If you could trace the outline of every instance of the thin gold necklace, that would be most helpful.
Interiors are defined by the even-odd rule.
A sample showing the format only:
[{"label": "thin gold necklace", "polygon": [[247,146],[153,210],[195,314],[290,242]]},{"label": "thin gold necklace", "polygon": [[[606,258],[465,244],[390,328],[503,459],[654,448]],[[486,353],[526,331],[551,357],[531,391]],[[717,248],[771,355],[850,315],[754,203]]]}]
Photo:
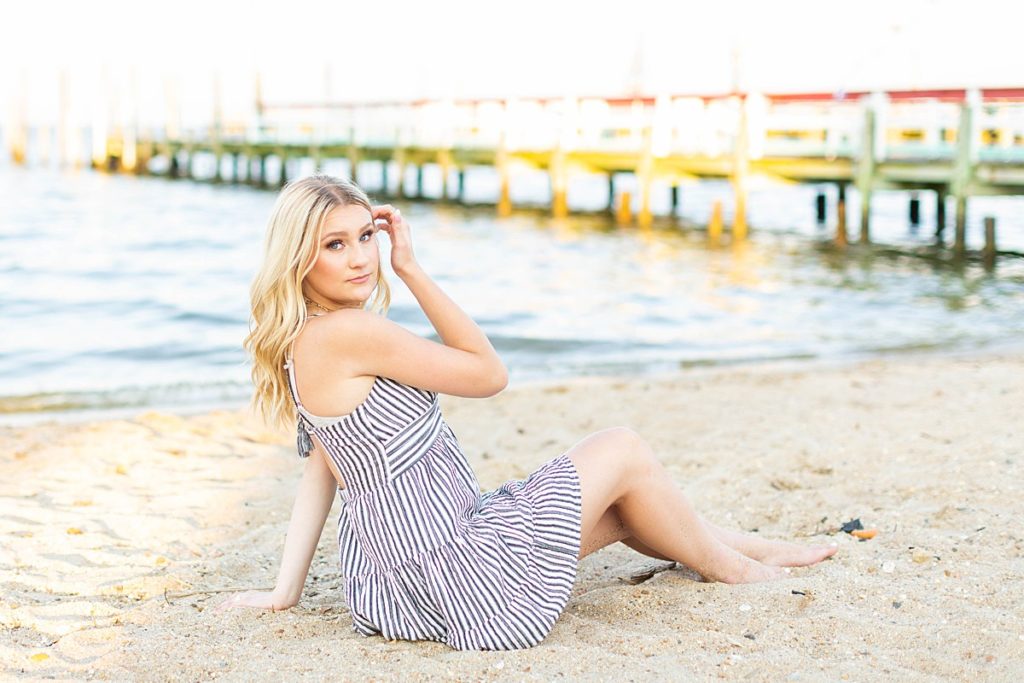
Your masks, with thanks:
[{"label": "thin gold necklace", "polygon": [[[310,304],[319,308],[326,313],[330,313],[345,308],[362,308],[362,306],[341,306],[337,309],[331,309],[327,308],[321,304],[308,298],[304,296],[305,303]],[[323,315],[323,313],[317,313],[319,314],[307,315],[307,317],[317,317]]]},{"label": "thin gold necklace", "polygon": [[327,308],[319,303],[308,298],[304,296],[304,300],[306,304],[310,304],[319,308],[327,313],[335,312],[332,310]]}]

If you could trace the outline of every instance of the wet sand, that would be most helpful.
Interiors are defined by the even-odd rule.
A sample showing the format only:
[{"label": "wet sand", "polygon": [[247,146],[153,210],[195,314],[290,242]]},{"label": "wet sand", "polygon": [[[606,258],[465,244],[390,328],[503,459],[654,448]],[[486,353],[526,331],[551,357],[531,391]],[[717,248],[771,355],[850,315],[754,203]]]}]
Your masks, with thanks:
[{"label": "wet sand", "polygon": [[[644,435],[702,514],[723,525],[799,542],[839,542],[838,556],[776,583],[741,586],[700,583],[686,569],[663,571],[636,585],[625,580],[659,563],[620,545],[584,558],[568,608],[540,647],[514,652],[457,652],[437,643],[390,642],[353,633],[341,589],[332,511],[299,606],[287,612],[213,611],[229,588],[272,587],[301,467],[290,435],[269,432],[237,410],[186,417],[150,412],[129,420],[0,429],[0,662],[4,676],[69,679],[392,680],[707,679],[750,680],[1019,680],[1024,678],[1024,467],[1024,355],[1006,354],[973,358],[905,357],[840,366],[767,366],[689,370],[664,378],[593,378],[512,388],[487,401],[443,397],[443,409],[486,490],[520,477],[597,429],[626,424]],[[855,517],[878,534],[864,542],[836,529]]]}]

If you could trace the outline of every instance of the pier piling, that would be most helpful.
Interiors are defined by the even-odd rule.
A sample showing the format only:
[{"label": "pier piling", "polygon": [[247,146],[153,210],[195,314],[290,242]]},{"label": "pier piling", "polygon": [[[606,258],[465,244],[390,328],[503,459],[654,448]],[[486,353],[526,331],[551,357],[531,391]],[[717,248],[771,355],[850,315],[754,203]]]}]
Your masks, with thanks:
[{"label": "pier piling", "polygon": [[439,167],[441,175],[441,200],[446,202],[449,198],[449,180],[452,164],[450,151],[447,149],[440,149],[437,154],[437,163]]},{"label": "pier piling", "polygon": [[734,241],[741,241],[746,239],[748,231],[746,216],[746,210],[748,194],[748,179],[750,163],[749,138],[748,98],[744,95],[740,101],[740,112],[738,130],[736,136],[735,151],[733,163],[732,183],[735,197],[734,218],[732,229],[732,236]]},{"label": "pier piling", "polygon": [[567,192],[567,176],[565,152],[560,145],[552,154],[549,164],[549,181],[550,185],[552,213],[555,218],[564,218],[568,215]]},{"label": "pier piling", "polygon": [[653,218],[651,207],[651,188],[654,174],[653,143],[653,131],[651,126],[647,125],[644,129],[643,136],[643,147],[636,173],[640,191],[640,204],[637,219],[638,225],[645,228],[651,226]]},{"label": "pier piling", "polygon": [[837,246],[845,247],[848,243],[846,205],[845,183],[838,183],[837,217],[837,222],[835,242]]},{"label": "pier piling", "polygon": [[966,221],[967,199],[964,195],[956,197],[955,212],[955,223],[954,250],[959,253],[963,253],[965,249],[966,229]]},{"label": "pier piling", "polygon": [[946,201],[947,193],[943,188],[936,191],[936,230],[935,234],[938,241],[941,242],[944,234],[946,223]]},{"label": "pier piling", "polygon": [[860,228],[859,241],[865,244],[870,241],[870,218],[872,191],[875,179],[877,123],[876,104],[870,100],[865,108],[860,159],[857,163],[856,182],[860,197]]},{"label": "pier piling", "polygon": [[825,223],[827,217],[826,210],[826,197],[824,193],[819,191],[816,196],[815,204],[816,210],[816,221],[820,224]]},{"label": "pier piling", "polygon": [[506,138],[503,130],[499,143],[495,158],[499,179],[499,195],[497,207],[498,216],[506,216],[510,215],[512,211],[512,207],[510,195],[510,177],[508,153],[506,145]]},{"label": "pier piling", "polygon": [[[407,156],[404,148],[401,144],[394,149],[392,160],[395,165],[397,178],[395,194],[398,198],[402,199],[406,198],[405,183],[407,172]],[[388,194],[388,184],[384,182],[384,193]],[[385,161],[384,165],[386,169],[389,165],[389,162]]]},{"label": "pier piling", "polygon": [[973,141],[974,102],[977,96],[969,91],[966,101],[960,106],[960,118],[957,136],[957,143],[951,189],[955,199],[955,229],[954,248],[959,255],[964,252],[967,214],[967,199],[974,172],[973,164],[975,151]]},{"label": "pier piling", "polygon": [[350,126],[349,133],[347,155],[349,170],[349,177],[355,184],[360,184],[360,176],[359,171],[360,157],[359,150],[355,142],[355,128]]},{"label": "pier piling", "polygon": [[721,200],[715,200],[713,204],[711,217],[708,226],[708,236],[709,242],[713,245],[717,245],[720,243],[723,230],[723,213]]},{"label": "pier piling", "polygon": [[619,202],[616,214],[616,222],[620,225],[628,225],[632,223],[631,193],[627,191],[624,191],[619,198]]},{"label": "pier piling", "polygon": [[982,253],[984,266],[989,269],[994,268],[997,250],[996,247],[995,224],[996,226],[995,218],[991,216],[984,217],[984,236],[985,240]]},{"label": "pier piling", "polygon": [[279,150],[277,154],[280,164],[279,170],[278,185],[279,187],[283,187],[288,181],[288,164],[289,158],[283,150]]}]

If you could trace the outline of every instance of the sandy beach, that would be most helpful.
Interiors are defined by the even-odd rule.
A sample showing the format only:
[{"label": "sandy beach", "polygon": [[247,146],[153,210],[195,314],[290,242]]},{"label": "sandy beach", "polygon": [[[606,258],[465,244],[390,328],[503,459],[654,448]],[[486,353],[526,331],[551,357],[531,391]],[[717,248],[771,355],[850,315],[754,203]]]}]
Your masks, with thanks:
[{"label": "sandy beach", "polygon": [[[382,680],[691,680],[1021,680],[1024,676],[1024,438],[1024,355],[1007,353],[980,357],[895,357],[843,365],[775,365],[691,369],[659,378],[589,378],[516,387],[488,400],[442,398],[443,410],[486,490],[520,477],[597,429],[625,424],[645,436],[700,512],[722,525],[801,542],[839,542],[837,557],[775,583],[741,586],[701,583],[685,568],[662,571],[635,585],[629,577],[664,565],[618,545],[583,559],[570,603],[545,642],[533,649],[508,652],[458,652],[436,643],[389,642],[352,632],[338,572],[334,509],[326,527],[300,606],[282,613],[213,610],[229,589],[273,586],[301,465],[290,434],[270,433],[238,411],[185,417],[149,411],[132,419],[0,429],[0,662],[4,677],[136,680]],[[878,534],[862,541],[837,528],[853,518]]]}]

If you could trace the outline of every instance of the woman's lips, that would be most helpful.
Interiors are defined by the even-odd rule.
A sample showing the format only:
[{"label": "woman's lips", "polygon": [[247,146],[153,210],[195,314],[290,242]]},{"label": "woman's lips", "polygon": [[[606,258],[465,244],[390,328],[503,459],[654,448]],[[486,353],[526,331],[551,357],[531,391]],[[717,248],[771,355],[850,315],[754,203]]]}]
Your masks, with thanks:
[{"label": "woman's lips", "polygon": [[348,280],[348,282],[356,284],[361,284],[366,282],[371,275],[368,273],[362,276]]}]

